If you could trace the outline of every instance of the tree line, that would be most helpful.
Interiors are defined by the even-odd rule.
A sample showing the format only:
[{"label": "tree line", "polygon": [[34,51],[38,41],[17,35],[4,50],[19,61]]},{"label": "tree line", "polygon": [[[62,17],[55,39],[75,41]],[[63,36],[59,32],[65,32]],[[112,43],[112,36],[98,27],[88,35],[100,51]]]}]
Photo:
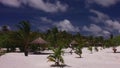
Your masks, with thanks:
[{"label": "tree line", "polygon": [[[120,45],[120,36],[113,37],[112,33],[110,36],[110,38],[106,39],[105,40],[103,36],[99,36],[95,37],[91,35],[92,36],[84,36],[82,35],[78,32],[75,33],[77,34],[72,34],[68,32],[64,31],[59,31],[57,27],[54,27],[50,29],[45,32],[42,32],[32,31],[31,27],[31,23],[30,25],[29,21],[21,21],[21,22],[16,25],[15,25],[17,29],[16,31],[9,30],[8,26],[5,26],[7,25],[1,27],[0,36],[0,49],[2,48],[6,48],[7,50],[7,52],[14,52],[16,48],[19,48],[21,52],[24,52],[26,57],[28,55],[28,51],[30,50],[33,51],[37,49],[39,47],[34,45],[28,44],[36,38],[41,37],[48,42],[50,43],[46,45],[48,49],[51,47],[56,48],[60,46],[64,47],[62,48],[66,48],[70,47],[69,45],[72,40],[74,40],[78,42],[78,46],[81,46],[77,48],[84,47],[88,47],[92,46],[96,47],[100,46],[104,48],[109,47],[115,47],[119,45]],[[77,51],[80,51],[78,48]]]}]

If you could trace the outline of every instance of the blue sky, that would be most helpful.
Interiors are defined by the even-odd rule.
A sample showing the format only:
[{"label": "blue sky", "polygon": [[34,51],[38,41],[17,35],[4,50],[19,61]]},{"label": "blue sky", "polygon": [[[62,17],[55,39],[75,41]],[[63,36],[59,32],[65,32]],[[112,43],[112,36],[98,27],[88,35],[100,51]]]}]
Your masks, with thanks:
[{"label": "blue sky", "polygon": [[15,29],[15,25],[19,23],[20,21],[25,20],[29,20],[32,25],[32,29],[36,30],[45,31],[53,27],[58,27],[58,29],[63,31],[64,30],[68,32],[79,32],[84,35],[104,36],[108,36],[111,33],[115,35],[119,35],[120,31],[120,0],[0,0],[0,27],[3,25],[9,25],[12,31],[13,30]]}]

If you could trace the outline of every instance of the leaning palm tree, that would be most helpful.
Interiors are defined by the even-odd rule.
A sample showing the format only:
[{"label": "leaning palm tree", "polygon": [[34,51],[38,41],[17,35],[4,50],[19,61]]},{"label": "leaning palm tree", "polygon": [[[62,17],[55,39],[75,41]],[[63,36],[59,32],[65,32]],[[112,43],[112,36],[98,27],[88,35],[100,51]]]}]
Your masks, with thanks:
[{"label": "leaning palm tree", "polygon": [[55,62],[56,67],[57,66],[62,65],[60,63],[64,64],[64,60],[62,56],[62,53],[65,53],[62,51],[62,47],[58,47],[58,48],[53,49],[55,48],[51,48],[54,53],[50,55],[46,58],[48,58],[48,61]]},{"label": "leaning palm tree", "polygon": [[24,45],[24,52],[25,56],[28,56],[28,47],[30,39],[31,27],[30,23],[27,21],[23,21],[21,22],[17,25],[17,26],[19,30],[17,33],[17,37],[21,40],[22,45]]}]

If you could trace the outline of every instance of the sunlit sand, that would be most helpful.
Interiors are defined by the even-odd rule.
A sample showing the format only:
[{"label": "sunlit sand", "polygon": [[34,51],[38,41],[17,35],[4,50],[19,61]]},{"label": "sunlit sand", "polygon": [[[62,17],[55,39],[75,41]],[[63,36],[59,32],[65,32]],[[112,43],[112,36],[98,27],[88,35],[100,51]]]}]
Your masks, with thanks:
[{"label": "sunlit sand", "polygon": [[[81,51],[83,51],[82,58],[78,58],[80,57],[74,53],[72,55],[66,51],[69,51],[69,49],[65,49],[65,53],[66,52],[63,56],[66,66],[63,68],[119,68],[120,66],[120,47],[116,48],[119,50],[117,52],[119,53],[113,53],[112,48],[108,48],[100,50],[99,48],[99,52],[97,52],[93,51],[93,54],[90,54],[90,51],[87,50],[87,48],[85,48]],[[28,57],[25,57],[23,53],[6,53],[6,54],[0,57],[0,68],[60,68],[58,67],[51,67],[52,64],[54,64],[54,62],[50,62],[46,61],[48,60],[47,58],[48,54],[42,54],[44,55],[40,54],[40,55],[31,54],[30,53]],[[49,53],[52,51],[46,51],[45,52]]]}]

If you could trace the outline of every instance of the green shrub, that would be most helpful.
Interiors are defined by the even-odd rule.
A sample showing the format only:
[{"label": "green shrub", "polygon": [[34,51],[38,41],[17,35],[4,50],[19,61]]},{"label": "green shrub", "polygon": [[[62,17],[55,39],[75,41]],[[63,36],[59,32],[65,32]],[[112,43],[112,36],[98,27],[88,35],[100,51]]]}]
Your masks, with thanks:
[{"label": "green shrub", "polygon": [[88,49],[91,53],[92,55],[92,50],[93,50],[91,45],[90,47],[89,45]]},{"label": "green shrub", "polygon": [[80,59],[81,58],[82,52],[82,46],[78,46],[75,48],[75,52],[78,56],[79,54]]},{"label": "green shrub", "polygon": [[48,61],[55,62],[55,65],[59,66],[61,62],[63,64],[64,64],[64,60],[62,56],[62,53],[65,53],[62,51],[62,47],[58,47],[58,48],[53,49],[55,48],[51,48],[54,53],[50,55],[46,58],[48,58]]}]

